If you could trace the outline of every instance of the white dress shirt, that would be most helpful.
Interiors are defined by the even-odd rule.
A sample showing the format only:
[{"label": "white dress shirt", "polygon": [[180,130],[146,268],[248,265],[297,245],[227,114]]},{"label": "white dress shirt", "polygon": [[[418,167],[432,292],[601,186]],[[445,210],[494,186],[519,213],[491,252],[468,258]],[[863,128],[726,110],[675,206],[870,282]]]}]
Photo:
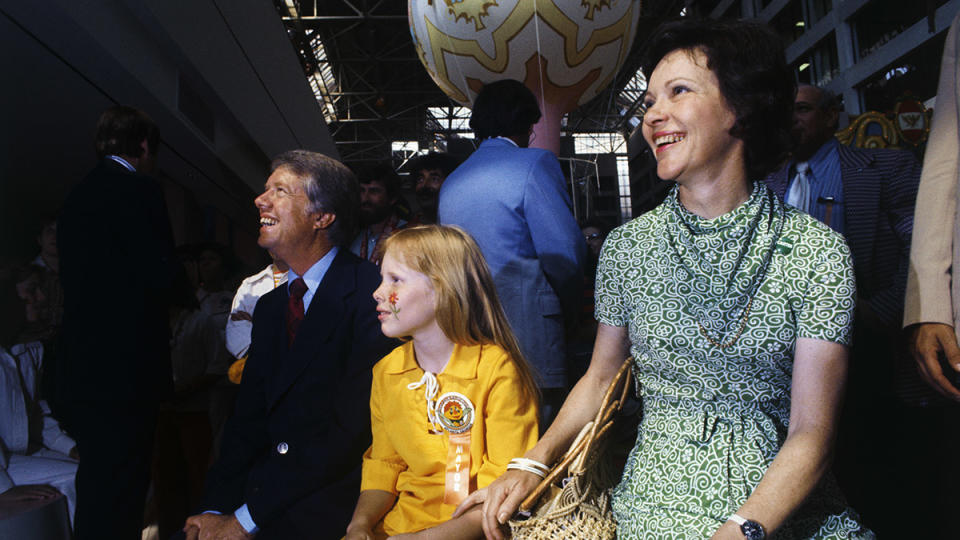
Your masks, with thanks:
[{"label": "white dress shirt", "polygon": [[[276,287],[287,282],[287,275],[284,271],[276,282],[274,276],[275,264],[270,264],[260,272],[244,279],[234,297],[230,311],[231,315],[243,311],[252,317],[254,309],[259,298]],[[250,344],[252,325],[252,320],[234,320],[229,316],[226,325],[226,348],[237,359],[244,357],[247,353]]]},{"label": "white dress shirt", "polygon": [[57,489],[67,497],[70,518],[72,523],[76,500],[75,480],[77,462],[69,457],[69,453],[75,446],[75,442],[61,430],[58,423],[51,415],[49,406],[38,395],[43,348],[40,342],[14,345],[9,349],[0,347],[0,493],[14,486],[33,484],[48,484]]}]

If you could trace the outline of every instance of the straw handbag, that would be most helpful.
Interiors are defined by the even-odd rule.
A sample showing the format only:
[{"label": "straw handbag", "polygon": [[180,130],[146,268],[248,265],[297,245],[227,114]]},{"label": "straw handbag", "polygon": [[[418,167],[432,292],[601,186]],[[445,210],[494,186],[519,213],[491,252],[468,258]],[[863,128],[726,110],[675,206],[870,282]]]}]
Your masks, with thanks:
[{"label": "straw handbag", "polygon": [[616,414],[622,407],[630,385],[630,367],[634,359],[628,358],[623,364],[607,390],[595,419],[584,426],[565,455],[538,486],[521,504],[518,513],[508,522],[514,539],[531,540],[561,539],[570,540],[613,540],[616,536],[616,523],[613,516],[610,500],[611,489],[619,479],[619,474],[610,467],[609,461],[601,458],[607,445],[605,444]]}]

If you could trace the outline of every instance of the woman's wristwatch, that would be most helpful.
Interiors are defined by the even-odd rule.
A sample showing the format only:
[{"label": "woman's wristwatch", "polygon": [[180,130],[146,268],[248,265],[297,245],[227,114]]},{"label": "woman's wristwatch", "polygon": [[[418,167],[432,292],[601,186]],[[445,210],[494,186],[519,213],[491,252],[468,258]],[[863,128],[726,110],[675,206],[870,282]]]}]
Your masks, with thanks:
[{"label": "woman's wristwatch", "polygon": [[739,525],[742,533],[747,540],[764,540],[766,537],[766,533],[761,524],[755,521],[747,519],[737,514],[732,514],[728,519]]}]

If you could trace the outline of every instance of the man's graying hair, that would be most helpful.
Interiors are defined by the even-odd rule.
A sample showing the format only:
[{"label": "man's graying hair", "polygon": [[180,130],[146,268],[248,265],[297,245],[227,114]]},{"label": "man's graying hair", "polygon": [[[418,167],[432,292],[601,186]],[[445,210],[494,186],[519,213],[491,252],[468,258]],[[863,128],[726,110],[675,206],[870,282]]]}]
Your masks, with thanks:
[{"label": "man's graying hair", "polygon": [[822,88],[818,86],[810,84],[805,84],[801,83],[797,88],[809,87],[818,89],[821,92],[820,97],[816,104],[818,108],[825,111],[834,110],[839,112],[843,110],[842,102],[838,94],[830,90]]},{"label": "man's graying hair", "polygon": [[843,109],[842,103],[839,96],[834,92],[820,87],[816,85],[802,83],[798,85],[798,90],[805,87],[817,89],[821,94],[815,105],[817,109],[825,113],[833,111],[837,113],[837,118],[830,127],[835,131],[839,126],[839,116]]},{"label": "man's graying hair", "polygon": [[335,245],[344,245],[352,239],[357,228],[360,199],[360,189],[356,178],[349,168],[338,161],[325,155],[304,150],[292,150],[279,155],[271,162],[271,173],[282,167],[287,169],[303,181],[303,188],[309,200],[307,212],[331,212],[337,217],[327,232],[328,239]]}]

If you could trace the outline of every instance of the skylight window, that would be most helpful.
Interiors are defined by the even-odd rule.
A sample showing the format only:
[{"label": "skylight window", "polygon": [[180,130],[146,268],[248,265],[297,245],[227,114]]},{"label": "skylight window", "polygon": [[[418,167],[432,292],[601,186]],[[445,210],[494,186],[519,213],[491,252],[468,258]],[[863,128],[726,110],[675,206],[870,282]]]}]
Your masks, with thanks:
[{"label": "skylight window", "polygon": [[393,141],[391,146],[393,152],[410,152],[414,153],[419,152],[420,149],[418,141]]},{"label": "skylight window", "polygon": [[626,139],[620,133],[600,133],[578,133],[574,134],[575,154],[604,154],[611,153],[615,154],[626,153]]},{"label": "skylight window", "polygon": [[314,57],[317,63],[316,70],[308,76],[308,80],[315,97],[320,104],[327,124],[337,121],[336,98],[332,95],[340,90],[324,46],[318,35],[314,34],[310,37],[309,44]]},{"label": "skylight window", "polygon": [[436,121],[440,131],[470,131],[469,122],[471,112],[469,108],[458,106],[452,107],[428,107],[428,114]]}]

